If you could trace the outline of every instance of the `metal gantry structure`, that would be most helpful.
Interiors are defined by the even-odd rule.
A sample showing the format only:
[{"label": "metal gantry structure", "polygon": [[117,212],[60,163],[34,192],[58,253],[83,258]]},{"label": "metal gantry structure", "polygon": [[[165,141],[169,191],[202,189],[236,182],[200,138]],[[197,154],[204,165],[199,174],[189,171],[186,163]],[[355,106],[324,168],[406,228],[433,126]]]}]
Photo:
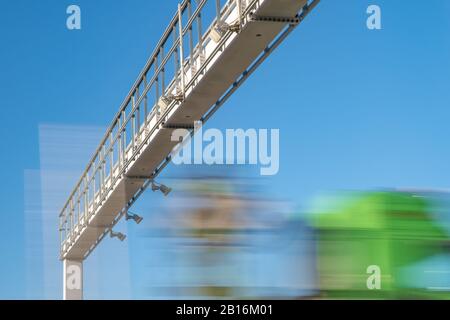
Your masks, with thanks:
[{"label": "metal gantry structure", "polygon": [[180,142],[171,140],[173,131],[182,128],[194,133],[194,122],[206,122],[310,12],[321,0],[184,0],[178,7],[177,11],[142,71],[123,102],[89,163],[65,204],[59,216],[59,228],[61,245],[60,258],[64,263],[64,299],[82,299],[82,264],[107,234],[122,239],[122,235],[113,232],[112,228],[125,216],[138,197],[151,185],[155,186],[155,179],[171,160],[170,153]]}]

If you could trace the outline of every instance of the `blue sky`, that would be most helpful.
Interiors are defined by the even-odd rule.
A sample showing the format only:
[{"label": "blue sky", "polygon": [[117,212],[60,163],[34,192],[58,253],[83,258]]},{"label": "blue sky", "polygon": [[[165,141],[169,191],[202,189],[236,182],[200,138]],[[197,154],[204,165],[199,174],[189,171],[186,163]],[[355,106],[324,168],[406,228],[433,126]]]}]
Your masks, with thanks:
[{"label": "blue sky", "polygon": [[[385,0],[322,0],[321,4],[213,118],[207,127],[228,128],[279,128],[281,143],[280,173],[265,180],[268,192],[275,196],[291,200],[301,207],[319,191],[341,189],[367,189],[388,187],[450,188],[450,125],[450,36],[450,2],[446,0],[417,1]],[[106,127],[112,118],[176,9],[177,1],[150,1],[142,0],[118,1],[94,0],[59,1],[3,0],[0,6],[0,105],[2,124],[0,128],[1,167],[0,172],[0,218],[0,298],[23,298],[26,291],[25,227],[24,208],[24,170],[39,170],[41,166],[39,148],[39,126],[43,124]],[[382,10],[382,31],[371,31],[366,28],[366,9],[369,4],[379,4]],[[66,27],[66,7],[72,3],[80,6],[82,11],[82,31],[69,31]],[[80,174],[93,150],[89,144],[84,161],[79,164]]]}]

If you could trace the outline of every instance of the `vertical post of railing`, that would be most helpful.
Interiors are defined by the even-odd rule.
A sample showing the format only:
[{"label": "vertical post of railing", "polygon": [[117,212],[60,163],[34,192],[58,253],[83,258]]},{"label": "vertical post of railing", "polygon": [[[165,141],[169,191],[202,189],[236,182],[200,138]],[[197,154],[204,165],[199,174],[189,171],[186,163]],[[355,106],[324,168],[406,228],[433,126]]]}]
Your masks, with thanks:
[{"label": "vertical post of railing", "polygon": [[183,99],[184,99],[185,93],[185,88],[184,67],[184,59],[183,40],[183,36],[182,15],[182,11],[181,4],[179,4],[178,7],[178,15],[179,35],[180,55],[180,62],[181,82],[181,90]]},{"label": "vertical post of railing", "polygon": [[126,128],[127,124],[125,116],[125,111],[122,111],[122,122],[121,126],[122,144],[122,169],[126,161],[126,153],[127,145]]},{"label": "vertical post of railing", "polygon": [[[147,128],[148,118],[148,92],[149,92],[148,90],[146,95],[145,93],[144,100],[144,117],[145,121],[144,122],[145,128]],[[145,89],[147,86],[147,74],[144,74],[144,83]]]},{"label": "vertical post of railing", "polygon": [[109,150],[110,158],[110,176],[109,174],[110,180],[110,186],[112,187],[113,178],[114,172],[114,144],[113,133],[113,129],[110,133],[110,146]]},{"label": "vertical post of railing", "polygon": [[[77,223],[77,203],[76,198],[74,198],[73,203],[73,218],[74,228],[76,227]],[[76,196],[76,192],[75,195],[73,196]]]},{"label": "vertical post of railing", "polygon": [[67,208],[66,211],[64,214],[64,222],[63,220],[64,229],[63,233],[64,237],[64,241],[67,239],[68,235],[68,223]]},{"label": "vertical post of railing", "polygon": [[84,206],[85,206],[84,213],[84,219],[85,223],[88,216],[89,203],[88,194],[89,190],[88,179],[88,173],[85,178],[85,182],[84,199],[85,197]]},{"label": "vertical post of railing", "polygon": [[106,189],[107,171],[107,163],[108,159],[107,159],[109,154],[107,146],[107,139],[105,139],[104,150],[104,152],[103,157],[104,155],[103,162],[103,192],[104,194]]},{"label": "vertical post of railing", "polygon": [[117,136],[118,146],[118,162],[119,172],[121,171],[122,167],[122,122],[124,121],[121,121],[122,117],[119,117],[118,122],[118,128],[117,132],[118,138]]},{"label": "vertical post of railing", "polygon": [[134,112],[132,116],[132,150],[134,151],[136,146],[136,142],[135,144],[137,134],[136,125],[136,113]]},{"label": "vertical post of railing", "polygon": [[217,21],[219,21],[221,17],[221,9],[220,0],[216,0],[216,11]]},{"label": "vertical post of railing", "polygon": [[87,195],[86,208],[86,215],[87,219],[89,219],[89,215],[90,193],[90,184],[91,184],[89,172],[90,169],[88,169],[86,173],[86,191]]},{"label": "vertical post of railing", "polygon": [[[193,49],[194,51],[193,36],[193,32],[192,23],[189,27],[189,43],[190,55],[190,59],[191,67],[193,67],[195,62],[194,60],[194,56]],[[191,1],[188,1],[188,20],[189,22],[192,16],[192,8]]]},{"label": "vertical post of railing", "polygon": [[61,231],[62,243],[64,243],[67,237],[67,209],[65,209],[65,211],[62,217],[60,218],[62,219],[61,224]]},{"label": "vertical post of railing", "polygon": [[72,234],[73,230],[74,223],[73,218],[73,198],[71,198],[70,203],[70,221],[69,219],[70,223],[70,234]]},{"label": "vertical post of railing", "polygon": [[78,196],[77,205],[78,203],[77,214],[77,222],[78,226],[80,223],[80,219],[81,215],[80,216],[81,210],[81,196],[82,196],[80,192],[82,191],[79,191]]},{"label": "vertical post of railing", "polygon": [[240,29],[242,26],[242,11],[241,0],[236,0],[237,11],[238,15],[239,27]]},{"label": "vertical post of railing", "polygon": [[[163,65],[161,71],[161,87],[162,91],[161,94],[164,95],[165,95],[165,65]],[[161,62],[165,61],[164,60],[164,45],[162,45],[160,49],[161,57]]]},{"label": "vertical post of railing", "polygon": [[155,57],[154,63],[155,75],[155,91],[156,97],[155,95],[155,100],[158,101],[159,97],[159,75],[156,73],[159,71],[157,71],[159,67],[159,63],[158,58],[159,54],[158,53]]},{"label": "vertical post of railing", "polygon": [[137,109],[135,109],[136,104],[136,100],[135,96],[136,92],[135,92],[132,97],[132,110],[134,110],[132,114],[131,120],[132,122],[131,124],[132,126],[132,148],[133,153],[135,149],[136,131],[136,115]]},{"label": "vertical post of railing", "polygon": [[[137,116],[136,122],[137,126],[137,133],[139,139],[139,135],[141,127],[141,106],[140,102],[137,106],[136,110]],[[139,88],[137,89],[138,95],[138,102],[140,99],[140,93],[141,95]],[[141,84],[142,82],[144,80],[141,80]],[[145,89],[144,90],[145,92]]]},{"label": "vertical post of railing", "polygon": [[94,158],[93,169],[93,174],[92,178],[93,184],[93,213],[95,213],[96,209],[96,192],[97,188],[96,185],[97,181],[96,176],[96,167],[95,160]]},{"label": "vertical post of railing", "polygon": [[[109,139],[105,139],[105,150],[104,167],[105,165],[104,172],[104,188],[106,189],[107,180],[108,176],[108,169],[107,171],[108,165],[108,158],[110,155],[110,142],[107,146],[107,140]],[[111,137],[111,133],[109,133],[110,138]]]},{"label": "vertical post of railing", "polygon": [[[198,49],[199,59],[199,63],[201,66],[203,59],[203,42],[202,25],[201,10],[200,10],[197,17],[197,28],[198,36],[197,34],[198,40]],[[197,4],[199,1],[200,0],[197,0]]]},{"label": "vertical post of railing", "polygon": [[[179,60],[179,56],[178,51],[179,53],[179,48],[177,47],[176,46],[173,52],[174,69],[175,73],[174,77],[176,80],[176,84],[178,87],[179,80],[178,76]],[[173,31],[173,39],[174,45],[178,40],[176,32],[176,27],[174,24]],[[169,83],[170,85],[170,82]]]},{"label": "vertical post of railing", "polygon": [[106,141],[103,145],[101,153],[101,160],[102,158],[101,165],[101,179],[100,195],[101,199],[104,193],[106,176]]},{"label": "vertical post of railing", "polygon": [[64,216],[64,240],[66,240],[68,236],[68,223],[67,208]]},{"label": "vertical post of railing", "polygon": [[71,210],[72,216],[72,231],[74,231],[76,224],[75,225],[76,220],[75,213],[75,204],[74,199],[73,197],[71,201],[72,205],[72,212]]},{"label": "vertical post of railing", "polygon": [[59,232],[60,230],[60,241],[61,245],[63,244],[66,238],[65,236],[65,232],[64,230],[66,227],[65,218],[66,220],[66,214],[65,210],[67,209],[64,209],[63,213],[60,217],[59,223],[60,227]]},{"label": "vertical post of railing", "polygon": [[80,184],[80,185],[77,198],[77,202],[78,206],[77,211],[77,224],[80,224],[81,215],[82,211],[82,206],[81,208],[82,202],[82,195],[83,197],[82,190],[82,184]]},{"label": "vertical post of railing", "polygon": [[63,243],[63,221],[64,215],[60,217],[59,216],[59,221],[58,223],[59,227],[58,232],[59,230],[60,243],[61,247]]},{"label": "vertical post of railing", "polygon": [[104,151],[104,147],[103,145],[99,153],[99,165],[98,169],[99,173],[99,203],[101,202],[103,187],[103,182],[104,176],[103,172],[104,166],[104,157],[103,159]]},{"label": "vertical post of railing", "polygon": [[103,161],[102,157],[103,151],[103,146],[102,148],[99,152],[98,159],[98,164],[97,168],[98,174],[98,187],[99,203],[100,205],[100,200],[102,196],[102,191],[103,173]]},{"label": "vertical post of railing", "polygon": [[97,184],[98,182],[98,187],[97,191],[99,196],[98,198],[99,200],[101,199],[102,183],[102,164],[101,159],[102,149],[100,149],[99,153],[97,157],[98,157],[97,171],[98,175]]},{"label": "vertical post of railing", "polygon": [[77,193],[76,191],[73,195],[73,220],[74,230],[77,222],[77,203],[76,199]]}]

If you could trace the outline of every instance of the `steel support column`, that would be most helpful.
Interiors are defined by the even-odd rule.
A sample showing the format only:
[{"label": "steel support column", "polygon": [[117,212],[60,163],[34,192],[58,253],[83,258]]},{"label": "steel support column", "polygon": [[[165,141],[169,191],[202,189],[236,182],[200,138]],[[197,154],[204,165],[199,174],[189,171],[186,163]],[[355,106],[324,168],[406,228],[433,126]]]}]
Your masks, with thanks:
[{"label": "steel support column", "polygon": [[68,260],[63,260],[63,270],[64,274],[63,283],[63,300],[83,300],[83,266],[82,261]]}]

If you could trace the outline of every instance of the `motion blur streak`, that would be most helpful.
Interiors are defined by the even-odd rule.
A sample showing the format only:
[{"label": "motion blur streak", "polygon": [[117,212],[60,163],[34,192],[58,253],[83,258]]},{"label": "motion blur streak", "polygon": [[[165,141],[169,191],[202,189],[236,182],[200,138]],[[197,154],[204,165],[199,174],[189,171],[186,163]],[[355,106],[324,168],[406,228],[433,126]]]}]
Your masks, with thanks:
[{"label": "motion blur streak", "polygon": [[[448,200],[447,195],[431,192],[397,191],[378,191],[376,192],[360,192],[340,193],[331,197],[322,197],[316,203],[310,220],[316,229],[318,251],[317,255],[319,278],[319,287],[323,296],[330,298],[336,297],[357,298],[386,298],[393,299],[416,298],[450,298],[449,247],[448,226],[449,221]],[[369,290],[366,280],[370,277],[366,269],[371,266],[377,266],[380,271],[380,290]]]},{"label": "motion blur streak", "polygon": [[291,214],[290,204],[283,201],[268,198],[255,180],[232,177],[225,175],[208,175],[204,173],[197,176],[169,182],[174,188],[170,207],[159,208],[161,212],[158,217],[146,222],[148,228],[145,234],[151,244],[147,248],[159,247],[158,253],[149,253],[149,261],[144,272],[148,274],[146,286],[146,294],[152,298],[272,298],[281,297],[291,298],[314,295],[315,285],[312,232],[300,218]]},{"label": "motion blur streak", "polygon": [[[305,212],[297,212],[285,201],[267,198],[263,189],[252,180],[226,176],[211,176],[204,173],[198,176],[172,182],[178,191],[171,195],[174,200],[170,207],[158,208],[162,212],[147,224],[145,235],[154,246],[159,245],[159,254],[151,256],[146,264],[147,279],[143,285],[149,297],[166,298],[296,298],[300,299],[371,298],[383,299],[424,298],[450,298],[449,221],[449,196],[442,192],[397,190],[338,192],[317,197]],[[379,288],[369,287],[370,278],[378,276],[370,271],[374,265],[379,272]]]}]

